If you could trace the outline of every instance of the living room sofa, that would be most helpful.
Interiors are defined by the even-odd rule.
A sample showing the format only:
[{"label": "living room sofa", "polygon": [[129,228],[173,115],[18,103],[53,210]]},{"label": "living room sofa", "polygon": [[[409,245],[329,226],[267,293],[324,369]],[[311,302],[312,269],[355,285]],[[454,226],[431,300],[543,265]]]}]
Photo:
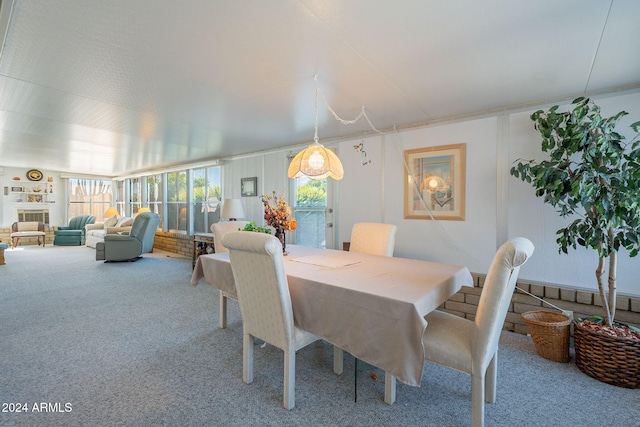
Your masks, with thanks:
[{"label": "living room sofa", "polygon": [[99,222],[92,224],[87,224],[85,227],[86,241],[86,247],[96,248],[97,242],[104,242],[104,236],[107,234],[117,234],[121,232],[130,232],[134,217],[115,217],[115,216],[105,220],[104,222]]}]

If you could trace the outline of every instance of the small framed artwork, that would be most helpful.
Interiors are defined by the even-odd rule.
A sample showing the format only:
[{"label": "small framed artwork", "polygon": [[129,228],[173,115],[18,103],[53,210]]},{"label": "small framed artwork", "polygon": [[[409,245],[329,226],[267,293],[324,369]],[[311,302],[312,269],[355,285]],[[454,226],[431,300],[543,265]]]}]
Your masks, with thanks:
[{"label": "small framed artwork", "polygon": [[40,203],[43,201],[43,197],[42,195],[30,194],[29,193],[27,202],[32,203]]},{"label": "small framed artwork", "polygon": [[460,220],[465,220],[465,178],[466,156],[466,143],[459,144],[429,147],[404,151],[407,168],[405,167],[404,218],[409,219]]},{"label": "small framed artwork", "polygon": [[11,188],[11,192],[24,192],[23,187],[17,186],[12,186]]},{"label": "small framed artwork", "polygon": [[257,177],[252,177],[248,178],[241,178],[241,196],[246,197],[257,196]]}]

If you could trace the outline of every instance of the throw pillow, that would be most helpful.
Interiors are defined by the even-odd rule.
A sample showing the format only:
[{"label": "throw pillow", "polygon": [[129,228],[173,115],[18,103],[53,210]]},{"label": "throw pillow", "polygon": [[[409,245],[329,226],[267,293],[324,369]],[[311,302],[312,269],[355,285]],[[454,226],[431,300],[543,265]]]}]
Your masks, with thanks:
[{"label": "throw pillow", "polygon": [[113,216],[113,217],[105,219],[104,222],[104,227],[105,231],[108,227],[114,227],[118,220],[117,216]]},{"label": "throw pillow", "polygon": [[133,218],[129,217],[120,217],[115,225],[115,227],[122,227],[131,226],[133,221]]}]

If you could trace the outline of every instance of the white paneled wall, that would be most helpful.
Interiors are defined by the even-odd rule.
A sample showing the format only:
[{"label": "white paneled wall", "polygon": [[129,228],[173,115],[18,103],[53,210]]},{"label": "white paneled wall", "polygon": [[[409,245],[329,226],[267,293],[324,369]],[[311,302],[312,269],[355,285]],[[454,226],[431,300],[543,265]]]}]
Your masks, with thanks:
[{"label": "white paneled wall", "polygon": [[[377,221],[397,224],[398,228],[395,256],[400,256],[467,265],[474,272],[485,273],[502,235],[508,238],[520,235],[530,238],[536,246],[536,253],[520,272],[522,279],[593,290],[595,286],[596,255],[581,249],[562,256],[557,251],[555,231],[569,222],[558,217],[554,210],[535,197],[532,187],[510,176],[509,169],[517,158],[541,159],[540,140],[529,118],[532,110],[409,130],[394,134],[378,135],[340,142],[337,147],[345,170],[345,177],[336,183],[337,200],[335,221],[337,226],[336,248],[341,248],[342,242],[349,240],[352,224],[362,221]],[[440,221],[404,219],[404,150],[457,143],[467,143],[466,170],[466,221]],[[229,161],[224,167],[224,192],[239,197],[240,178],[257,176],[259,193],[275,191],[288,193],[286,152],[281,151]],[[640,296],[640,258],[630,258],[623,251],[619,257],[618,292]],[[623,109],[631,114],[623,120],[623,128],[640,119],[640,93],[597,99],[605,114],[612,115]],[[243,199],[248,219],[262,223],[262,211],[259,197]],[[372,164],[361,166],[361,154],[352,147],[361,142]]]}]

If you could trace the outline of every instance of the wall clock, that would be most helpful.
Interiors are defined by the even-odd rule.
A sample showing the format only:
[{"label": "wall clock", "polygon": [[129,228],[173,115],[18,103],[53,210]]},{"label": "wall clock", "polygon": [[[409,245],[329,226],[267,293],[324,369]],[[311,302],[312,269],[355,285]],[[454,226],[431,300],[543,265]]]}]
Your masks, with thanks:
[{"label": "wall clock", "polygon": [[26,175],[29,180],[32,181],[40,181],[43,177],[43,176],[42,172],[38,170],[32,169],[33,170],[29,170]]}]

